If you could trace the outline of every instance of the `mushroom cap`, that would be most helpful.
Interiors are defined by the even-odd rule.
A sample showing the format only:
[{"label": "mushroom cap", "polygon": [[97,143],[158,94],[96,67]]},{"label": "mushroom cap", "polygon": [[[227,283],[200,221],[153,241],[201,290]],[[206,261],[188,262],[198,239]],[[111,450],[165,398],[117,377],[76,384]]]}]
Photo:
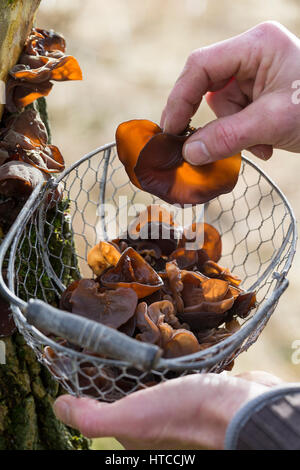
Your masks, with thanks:
[{"label": "mushroom cap", "polygon": [[142,298],[146,297],[162,287],[163,283],[162,279],[150,265],[145,261],[143,257],[136,252],[132,247],[128,247],[122,254],[116,266],[107,270],[105,273],[101,275],[100,280],[103,286],[114,289],[118,287],[125,287],[133,289],[137,293],[138,298]]},{"label": "mushroom cap", "polygon": [[161,132],[161,128],[153,122],[146,120],[130,120],[119,125],[116,132],[116,140],[118,157],[123,164],[131,182],[136,186],[141,189],[139,182],[136,177],[134,170],[141,150],[154,135]]},{"label": "mushroom cap", "polygon": [[117,264],[121,256],[120,252],[112,243],[101,241],[96,245],[88,252],[87,259],[88,264],[93,271],[96,276],[100,276],[105,270]]},{"label": "mushroom cap", "polygon": [[128,175],[133,184],[171,204],[199,204],[204,203],[222,194],[232,191],[237,181],[241,163],[241,153],[203,166],[193,166],[184,160],[182,154],[183,145],[188,136],[177,136],[162,132],[161,128],[151,121],[145,120],[132,120],[123,123],[118,126],[116,134],[117,149],[119,158],[124,165]]},{"label": "mushroom cap", "polygon": [[52,88],[52,84],[50,80],[60,81],[71,80],[82,80],[82,73],[80,67],[76,59],[71,56],[65,55],[65,41],[63,37],[53,31],[33,28],[26,41],[25,46],[19,60],[19,63],[10,70],[7,88],[6,107],[11,112],[15,112],[31,103],[38,98],[43,96],[47,96]]},{"label": "mushroom cap", "polygon": [[113,328],[118,328],[126,323],[134,315],[137,304],[137,296],[133,289],[129,289],[121,287],[114,290],[105,289],[100,289],[98,283],[90,279],[83,279],[78,282],[77,287],[72,291],[68,301],[72,308],[72,313],[88,318],[97,322],[102,323]]}]

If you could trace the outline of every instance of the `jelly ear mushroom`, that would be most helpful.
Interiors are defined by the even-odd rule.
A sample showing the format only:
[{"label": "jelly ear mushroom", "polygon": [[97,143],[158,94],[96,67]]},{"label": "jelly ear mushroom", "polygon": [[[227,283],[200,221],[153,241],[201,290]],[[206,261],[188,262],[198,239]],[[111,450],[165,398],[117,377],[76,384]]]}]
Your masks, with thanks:
[{"label": "jelly ear mushroom", "polygon": [[171,339],[165,344],[163,356],[166,358],[174,358],[191,354],[198,352],[200,350],[200,346],[198,341],[195,335],[191,332],[183,329],[175,330]]},{"label": "jelly ear mushroom", "polygon": [[179,268],[182,269],[192,270],[197,264],[198,260],[197,251],[193,250],[186,250],[185,248],[181,247],[182,248],[178,248],[173,252],[172,252],[169,258],[170,260],[174,260],[176,261]]},{"label": "jelly ear mushroom", "polygon": [[116,329],[123,325],[134,315],[137,304],[137,296],[134,290],[120,287],[114,290],[107,290],[99,289],[99,284],[90,279],[83,279],[78,282],[77,286],[72,292],[67,300],[72,309],[72,313],[76,314],[106,325]]},{"label": "jelly ear mushroom", "polygon": [[138,306],[135,313],[136,321],[136,325],[140,333],[137,334],[136,338],[140,341],[148,342],[153,344],[157,344],[159,340],[160,336],[160,332],[158,327],[155,321],[149,316],[148,311],[148,307],[145,302],[141,302]]},{"label": "jelly ear mushroom", "polygon": [[52,88],[51,80],[57,81],[78,80],[82,80],[82,73],[79,65],[77,61],[74,57],[64,54],[65,50],[65,42],[64,38],[55,32],[39,29],[32,29],[18,63],[10,70],[7,88],[7,94],[6,107],[10,112],[14,112],[28,105],[41,96],[47,96]]},{"label": "jelly ear mushroom", "polygon": [[141,185],[136,177],[134,170],[141,151],[149,140],[155,135],[163,131],[161,129],[157,124],[147,120],[130,120],[119,125],[116,132],[116,140],[118,157],[123,164],[131,182],[136,186],[141,189]]},{"label": "jelly ear mushroom", "polygon": [[164,207],[158,204],[150,205],[136,217],[129,225],[127,231],[128,243],[133,246],[144,240],[150,241],[158,247],[162,255],[167,256],[175,250],[178,244],[178,239],[181,239],[182,232],[175,222],[172,213]]},{"label": "jelly ear mushroom", "polygon": [[210,260],[203,263],[203,264],[200,268],[203,273],[209,277],[214,278],[222,279],[228,282],[232,285],[236,287],[240,285],[241,281],[241,279],[236,276],[233,275],[228,268],[224,268],[212,261]]},{"label": "jelly ear mushroom", "polygon": [[222,253],[222,242],[221,237],[217,229],[215,229],[212,225],[205,223],[200,222],[198,223],[194,222],[192,225],[184,229],[183,235],[180,241],[178,246],[186,248],[188,250],[204,250],[206,253],[209,259],[217,263],[221,257]]},{"label": "jelly ear mushroom", "polygon": [[144,227],[150,223],[165,224],[171,227],[177,226],[174,220],[173,214],[164,207],[159,204],[151,204],[134,219],[128,226],[128,234],[130,238],[134,238],[138,237]]},{"label": "jelly ear mushroom", "polygon": [[6,159],[22,161],[28,163],[46,173],[56,173],[64,170],[64,160],[59,150],[56,146],[48,144],[48,136],[46,128],[38,113],[33,109],[27,109],[15,116],[10,117],[5,123],[5,127],[1,132],[1,138],[0,145],[1,155],[6,155]]},{"label": "jelly ear mushroom", "polygon": [[144,120],[133,120],[121,124],[117,130],[116,136],[118,156],[124,165],[129,177],[133,184],[171,204],[197,204],[204,203],[224,193],[231,192],[237,183],[241,162],[241,153],[203,166],[194,166],[186,162],[183,158],[182,151],[183,145],[188,135],[177,136],[164,133],[160,127],[150,121]]},{"label": "jelly ear mushroom", "polygon": [[112,244],[104,241],[101,241],[89,251],[87,256],[87,260],[88,264],[93,271],[96,276],[100,276],[104,271],[111,267],[116,265],[120,259],[121,255],[120,251]]},{"label": "jelly ear mushroom", "polygon": [[100,280],[103,286],[113,289],[120,287],[124,287],[133,289],[139,298],[144,298],[163,287],[163,282],[161,278],[151,266],[145,261],[143,257],[136,252],[133,248],[129,247],[122,254],[116,266],[107,270],[106,272],[102,274]]},{"label": "jelly ear mushroom", "polygon": [[45,183],[48,179],[46,175],[28,163],[15,161],[10,161],[0,166],[0,194],[1,194],[7,197],[17,197],[21,198],[28,197],[36,186],[40,183]]}]

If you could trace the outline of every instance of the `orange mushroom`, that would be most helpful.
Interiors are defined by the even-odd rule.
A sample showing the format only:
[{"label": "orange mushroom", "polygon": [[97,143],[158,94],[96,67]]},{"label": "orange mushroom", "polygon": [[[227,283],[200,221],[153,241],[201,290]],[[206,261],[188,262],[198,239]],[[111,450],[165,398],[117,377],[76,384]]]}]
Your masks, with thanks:
[{"label": "orange mushroom", "polygon": [[6,107],[11,112],[15,112],[28,105],[38,98],[43,96],[47,96],[52,88],[52,84],[50,80],[58,81],[73,80],[82,80],[82,73],[78,63],[74,57],[65,55],[65,41],[63,37],[53,31],[49,31],[40,29],[33,29],[27,39],[18,64],[10,70],[7,85]]},{"label": "orange mushroom", "polygon": [[230,310],[234,304],[235,298],[230,291],[228,282],[217,279],[208,279],[198,274],[187,271],[183,271],[182,278],[183,287],[182,296],[184,303],[184,310],[180,317],[181,319],[189,324],[193,330],[198,330],[214,328],[222,324],[227,318]]},{"label": "orange mushroom", "polygon": [[240,282],[241,284],[241,279],[236,276],[233,275],[228,268],[224,268],[220,266],[216,263],[210,260],[204,262],[200,268],[199,266],[200,271],[209,277],[214,278],[222,279],[227,281],[234,286],[239,286]]},{"label": "orange mushroom", "polygon": [[174,358],[191,354],[198,352],[200,350],[200,346],[198,341],[195,335],[191,331],[180,329],[174,332],[170,340],[165,344],[164,349],[163,357],[168,358]]},{"label": "orange mushroom", "polygon": [[160,127],[148,120],[132,120],[120,124],[116,133],[117,149],[119,158],[124,165],[130,179],[137,187],[157,196],[171,204],[198,204],[206,202],[221,194],[231,192],[237,182],[242,158],[240,154],[202,166],[194,166],[188,163],[183,159],[182,152],[183,145],[188,136],[176,136],[164,133]]},{"label": "orange mushroom", "polygon": [[183,235],[180,241],[178,246],[186,248],[188,250],[204,250],[207,254],[209,259],[217,263],[221,257],[222,253],[222,242],[221,237],[218,231],[211,225],[207,223],[198,223],[194,222],[192,225],[184,229]]},{"label": "orange mushroom", "polygon": [[88,264],[93,271],[96,276],[100,276],[105,270],[117,264],[121,256],[120,252],[112,243],[101,241],[89,251],[87,256],[87,260]]},{"label": "orange mushroom", "polygon": [[118,126],[116,133],[116,140],[118,157],[123,164],[131,182],[136,186],[141,189],[140,184],[136,177],[134,170],[141,150],[150,139],[156,134],[161,132],[161,128],[153,122],[146,120],[132,120],[123,123]]},{"label": "orange mushroom", "polygon": [[133,289],[139,298],[144,298],[161,288],[163,284],[162,280],[152,267],[132,248],[128,247],[122,254],[116,266],[107,270],[100,278],[101,283],[106,287],[110,288],[125,287]]}]

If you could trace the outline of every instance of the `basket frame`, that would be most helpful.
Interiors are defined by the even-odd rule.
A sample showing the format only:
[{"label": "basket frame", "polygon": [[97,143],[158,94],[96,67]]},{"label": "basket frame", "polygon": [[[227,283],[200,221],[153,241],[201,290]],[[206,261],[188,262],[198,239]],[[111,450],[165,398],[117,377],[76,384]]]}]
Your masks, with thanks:
[{"label": "basket frame", "polygon": [[[271,295],[259,308],[250,320],[238,331],[227,338],[205,350],[191,355],[173,359],[160,358],[156,365],[156,370],[181,370],[192,371],[200,369],[204,371],[212,367],[236,351],[255,328],[259,327],[263,328],[273,313],[280,297],[288,286],[287,274],[291,266],[296,250],[297,237],[296,220],[290,204],[285,196],[275,183],[252,161],[243,155],[242,160],[256,170],[272,187],[283,201],[289,213],[290,219],[290,224],[287,235],[280,249],[276,252],[268,266],[251,287],[254,290],[274,268],[288,243],[290,243],[289,253],[281,273],[273,272],[273,276],[276,280],[276,284]],[[44,242],[43,233],[44,207],[46,195],[56,187],[68,175],[87,160],[100,153],[104,154],[103,158],[105,162],[104,171],[99,182],[101,186],[101,202],[105,201],[106,180],[108,164],[111,151],[115,146],[114,142],[97,148],[84,156],[68,168],[56,178],[52,178],[45,184],[37,186],[25,204],[17,219],[11,227],[0,247],[0,260],[1,274],[4,261],[9,250],[9,259],[7,271],[8,287],[0,274],[0,292],[10,303],[16,322],[22,326],[41,343],[54,347],[63,353],[64,351],[75,358],[90,358],[85,354],[71,350],[54,342],[26,321],[26,314],[29,304],[17,296],[14,290],[15,281],[14,262],[17,252],[18,242],[27,223],[34,212],[38,210],[38,228],[37,233],[42,246]],[[47,250],[44,250],[44,262],[53,280],[61,290],[63,285],[54,271],[47,255]],[[114,366],[130,366],[129,362],[112,359],[101,359],[98,364],[106,364]]]}]

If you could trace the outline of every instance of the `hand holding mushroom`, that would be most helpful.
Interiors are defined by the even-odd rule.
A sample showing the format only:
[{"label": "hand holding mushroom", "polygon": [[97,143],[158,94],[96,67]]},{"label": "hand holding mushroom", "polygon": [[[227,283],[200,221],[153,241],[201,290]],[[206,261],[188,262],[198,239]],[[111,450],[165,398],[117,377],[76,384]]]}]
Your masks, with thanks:
[{"label": "hand holding mushroom", "polygon": [[300,153],[300,123],[299,96],[297,81],[300,75],[300,40],[283,26],[272,21],[260,24],[240,35],[207,47],[195,50],[188,58],[185,65],[170,94],[161,119],[161,126],[166,133],[179,134],[185,129],[191,118],[196,112],[204,96],[217,118],[198,130],[186,140],[183,149],[183,154],[186,161],[194,165],[205,165],[213,163],[247,149],[259,158],[266,160],[272,156],[273,148],[278,148],[296,153]]}]

